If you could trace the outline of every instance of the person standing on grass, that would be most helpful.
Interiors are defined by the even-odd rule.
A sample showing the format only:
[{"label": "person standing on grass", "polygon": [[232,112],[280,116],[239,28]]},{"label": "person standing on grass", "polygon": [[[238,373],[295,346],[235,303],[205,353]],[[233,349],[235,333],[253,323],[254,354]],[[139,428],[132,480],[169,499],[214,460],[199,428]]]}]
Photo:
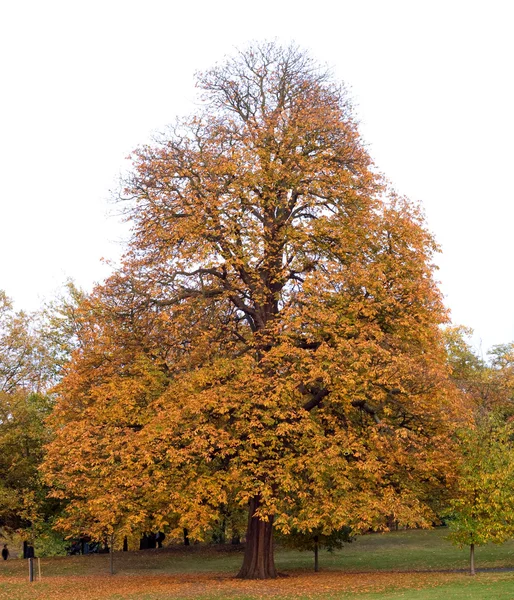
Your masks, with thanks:
[{"label": "person standing on grass", "polygon": [[4,544],[2,551],[2,556],[3,560],[7,560],[9,556],[9,551],[7,547],[7,544]]}]

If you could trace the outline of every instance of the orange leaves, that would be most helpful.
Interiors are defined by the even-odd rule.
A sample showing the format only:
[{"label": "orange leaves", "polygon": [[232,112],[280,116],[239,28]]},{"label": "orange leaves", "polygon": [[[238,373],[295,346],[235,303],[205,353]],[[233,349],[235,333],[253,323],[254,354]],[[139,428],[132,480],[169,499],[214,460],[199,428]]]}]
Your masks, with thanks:
[{"label": "orange leaves", "polygon": [[[25,575],[17,577],[11,576],[3,584],[13,597],[13,593],[23,594],[21,584],[27,591],[27,595],[17,597],[50,600],[73,597],[77,600],[90,600],[93,589],[96,600],[113,600],[120,597],[135,598],[150,594],[156,598],[222,598],[243,597],[256,600],[270,598],[322,598],[342,594],[378,593],[395,590],[408,594],[410,590],[424,589],[455,581],[465,585],[470,579],[461,574],[407,573],[358,573],[346,574],[332,571],[317,573],[294,572],[288,577],[279,578],[273,581],[243,581],[225,573],[191,573],[175,575],[149,575],[117,573],[115,577],[97,574],[86,576],[68,575],[64,577],[46,575],[44,562],[42,583],[35,583],[29,590]],[[105,562],[105,572],[109,568]]]},{"label": "orange leaves", "polygon": [[[126,185],[133,236],[122,266],[86,303],[78,350],[62,383],[54,421],[56,438],[49,450],[48,473],[72,499],[71,510],[96,527],[133,527],[159,520],[188,527],[199,538],[222,511],[232,511],[258,496],[260,518],[272,518],[283,529],[381,528],[392,513],[407,524],[426,524],[432,515],[425,501],[443,482],[452,451],[450,438],[454,394],[448,382],[439,325],[447,318],[433,275],[432,256],[436,248],[416,209],[387,190],[363,147],[345,95],[321,69],[305,68],[313,62],[297,49],[270,44],[200,76],[200,86],[210,99],[199,114],[182,121],[159,142],[135,152],[133,170]],[[65,454],[66,438],[75,429],[87,443]],[[260,59],[267,64],[253,70],[247,67]]]}]

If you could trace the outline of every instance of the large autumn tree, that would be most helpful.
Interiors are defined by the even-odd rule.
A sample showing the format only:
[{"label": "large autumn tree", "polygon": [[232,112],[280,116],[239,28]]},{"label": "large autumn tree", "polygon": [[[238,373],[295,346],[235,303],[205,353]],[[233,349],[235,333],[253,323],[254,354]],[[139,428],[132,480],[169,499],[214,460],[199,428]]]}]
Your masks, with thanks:
[{"label": "large autumn tree", "polygon": [[[248,506],[246,550],[240,578],[275,577],[272,530],[329,533],[348,526],[355,532],[384,528],[391,517],[404,524],[429,525],[435,517],[429,500],[443,483],[452,457],[448,439],[455,407],[454,393],[447,381],[444,349],[439,326],[447,318],[433,275],[432,255],[437,249],[416,207],[393,194],[376,171],[362,141],[344,88],[299,48],[266,43],[252,46],[196,78],[202,102],[195,116],[181,120],[153,144],[137,149],[123,195],[133,235],[121,269],[92,294],[77,348],[62,385],[54,417],[56,439],[48,449],[47,474],[60,495],[70,498],[69,512],[111,532],[116,525],[124,531],[153,519],[160,526],[187,527],[196,538],[230,506]],[[68,454],[62,450],[74,430],[82,441]]]}]

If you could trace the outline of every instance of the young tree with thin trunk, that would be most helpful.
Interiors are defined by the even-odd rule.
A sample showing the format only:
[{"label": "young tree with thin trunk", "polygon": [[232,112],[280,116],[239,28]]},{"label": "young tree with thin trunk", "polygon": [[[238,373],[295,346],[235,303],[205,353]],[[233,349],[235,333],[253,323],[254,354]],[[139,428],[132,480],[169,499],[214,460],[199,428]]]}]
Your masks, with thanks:
[{"label": "young tree with thin trunk", "polygon": [[314,530],[307,533],[299,533],[295,531],[290,531],[288,535],[279,537],[281,545],[303,551],[312,551],[314,554],[314,571],[319,573],[319,551],[323,548],[331,552],[337,549],[342,549],[347,544],[351,543],[354,539],[350,528],[344,528],[337,531],[332,531],[329,535],[325,535],[318,530]]},{"label": "young tree with thin trunk", "polygon": [[487,414],[478,419],[475,428],[460,431],[461,460],[459,464],[457,481],[451,506],[449,539],[454,543],[461,546],[467,545],[470,549],[470,574],[475,576],[475,548],[486,543],[502,543],[514,536],[514,425],[512,421],[505,422],[497,415]]},{"label": "young tree with thin trunk", "polygon": [[[152,515],[175,515],[177,526],[197,538],[219,518],[220,511],[229,504],[249,508],[245,554],[240,578],[274,578],[273,530],[330,533],[348,525],[355,532],[384,528],[390,515],[403,524],[428,525],[434,517],[427,503],[432,492],[443,484],[452,456],[449,433],[456,405],[452,386],[448,383],[440,325],[447,317],[433,275],[432,255],[437,249],[417,209],[388,190],[362,143],[346,92],[316,62],[295,46],[256,44],[197,77],[203,105],[193,117],[178,122],[157,143],[138,149],[133,156],[133,170],[125,184],[126,214],[134,233],[121,269],[96,291],[82,342],[60,387],[60,400],[55,414],[56,434],[46,468],[65,496],[73,496],[76,476],[87,477],[86,463],[99,465],[98,458],[77,450],[73,464],[62,455],[63,433],[78,424],[94,438],[118,423],[120,436],[131,430],[131,451],[118,452],[114,435],[103,448],[121,474],[126,460],[128,475],[117,484],[137,486],[137,478],[152,484],[138,488],[152,498]],[[153,379],[142,396],[130,388]],[[162,377],[148,378],[145,369]]]}]

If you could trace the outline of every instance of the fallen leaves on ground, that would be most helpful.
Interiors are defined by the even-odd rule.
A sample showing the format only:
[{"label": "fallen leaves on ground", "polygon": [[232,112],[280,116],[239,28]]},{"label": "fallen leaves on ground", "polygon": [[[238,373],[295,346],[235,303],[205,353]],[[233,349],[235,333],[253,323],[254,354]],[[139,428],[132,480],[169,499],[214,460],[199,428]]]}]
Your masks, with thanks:
[{"label": "fallen leaves on ground", "polygon": [[465,581],[466,575],[453,573],[344,573],[336,572],[314,573],[294,572],[288,576],[266,581],[252,580],[248,581],[238,580],[227,574],[148,575],[144,576],[117,575],[58,577],[51,577],[32,583],[21,577],[0,578],[0,599],[58,600],[64,598],[72,598],[76,600],[163,600],[175,598],[278,598],[318,598],[336,593],[352,593],[381,592],[389,590],[420,589],[439,585],[460,579]]}]

